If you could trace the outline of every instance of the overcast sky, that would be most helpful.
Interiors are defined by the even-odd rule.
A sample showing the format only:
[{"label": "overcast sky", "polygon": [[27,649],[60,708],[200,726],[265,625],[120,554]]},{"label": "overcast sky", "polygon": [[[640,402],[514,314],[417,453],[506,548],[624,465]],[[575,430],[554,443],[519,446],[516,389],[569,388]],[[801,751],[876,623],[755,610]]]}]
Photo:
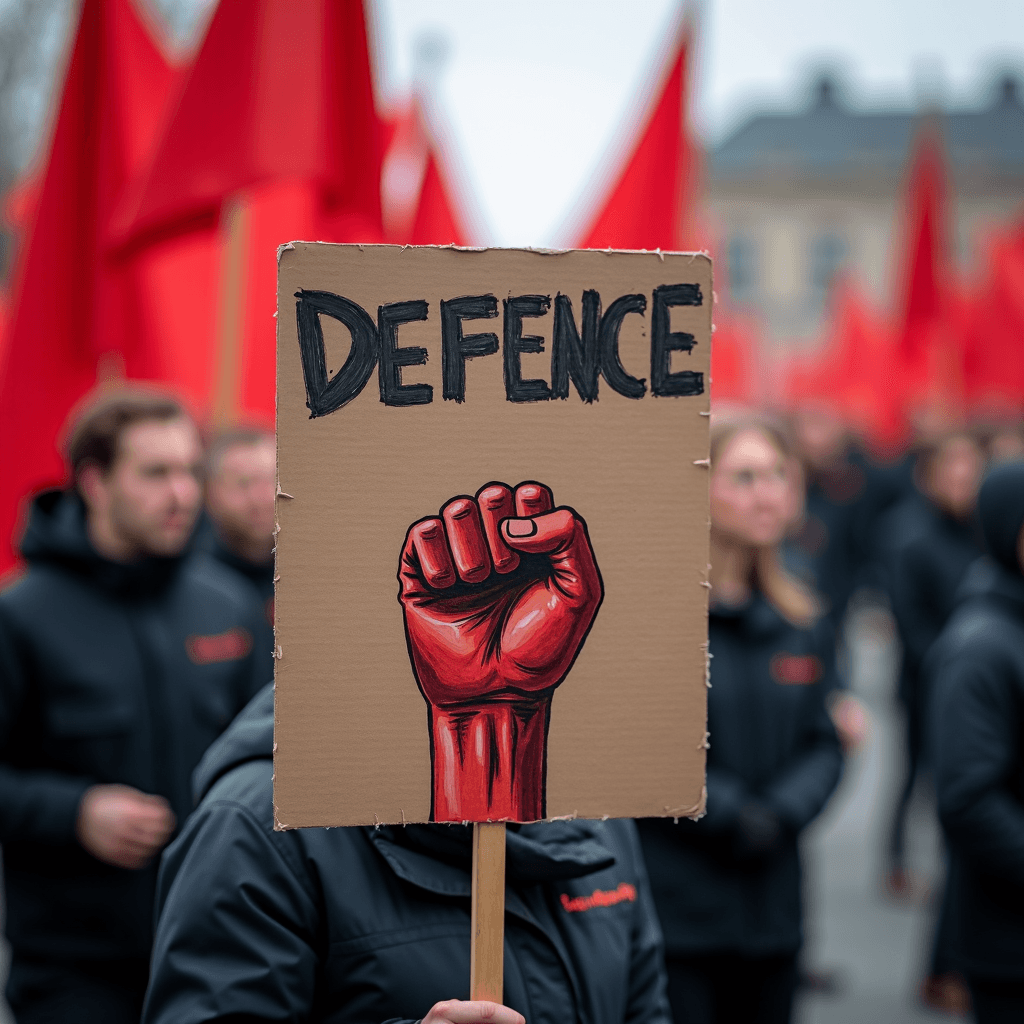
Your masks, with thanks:
[{"label": "overcast sky", "polygon": [[[484,241],[506,245],[549,245],[565,240],[565,223],[642,90],[650,85],[652,69],[680,6],[673,0],[374,0],[374,18],[384,97],[396,98],[411,86],[416,42],[426,33],[447,40],[449,54],[435,91],[463,171],[482,214]],[[969,5],[940,0],[709,0],[698,8],[700,29],[695,86],[695,116],[699,132],[711,141],[723,137],[753,111],[769,107],[799,107],[818,68],[838,67],[850,101],[858,106],[914,106],[924,96],[957,105],[983,104],[996,69],[1013,69],[1024,76],[1024,2],[1020,0],[973,0]]]}]

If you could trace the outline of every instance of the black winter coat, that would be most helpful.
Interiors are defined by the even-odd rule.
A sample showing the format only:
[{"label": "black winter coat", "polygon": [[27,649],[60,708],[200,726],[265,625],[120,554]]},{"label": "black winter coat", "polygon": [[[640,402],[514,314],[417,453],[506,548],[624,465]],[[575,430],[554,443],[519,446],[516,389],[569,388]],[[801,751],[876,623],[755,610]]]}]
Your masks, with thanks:
[{"label": "black winter coat", "polygon": [[[436,1001],[468,997],[470,938],[470,828],[460,826],[309,829],[274,832],[272,802],[273,693],[268,686],[211,750],[196,775],[204,797],[180,838],[165,852],[159,886],[160,915],[144,1019],[147,1024],[192,1024],[209,1021],[377,1022],[421,1019]],[[669,1023],[660,935],[632,822],[576,822],[511,826],[508,831],[504,1001],[535,1024]]]},{"label": "black winter coat", "polygon": [[207,558],[155,559],[124,566],[100,558],[88,541],[81,501],[63,492],[48,492],[35,500],[21,551],[30,565],[25,576],[0,594],[0,826],[7,899],[7,934],[16,954],[50,960],[92,960],[149,956],[157,865],[134,872],[100,863],[79,845],[75,831],[79,803],[86,789],[97,783],[121,783],[167,798],[180,824],[192,808],[190,776],[206,749],[266,680],[266,655],[253,649],[259,611],[249,592]]},{"label": "black winter coat", "polygon": [[225,545],[210,525],[201,547],[218,563],[229,570],[248,586],[252,587],[260,607],[259,632],[255,639],[256,647],[266,654],[266,673],[264,681],[273,678],[274,629],[275,567],[273,555],[267,563],[254,563],[241,557]]},{"label": "black winter coat", "polygon": [[[670,956],[732,952],[756,957],[794,953],[801,945],[801,877],[797,835],[822,809],[839,781],[843,756],[824,702],[835,660],[830,631],[824,622],[812,629],[799,629],[784,619],[759,595],[740,608],[712,605],[709,623],[711,661],[708,706],[707,814],[698,822],[648,818],[638,823],[652,887]],[[757,853],[748,847],[751,829],[779,824],[778,834]]]},{"label": "black winter coat", "polygon": [[1024,979],[1024,578],[986,558],[973,565],[963,587],[964,600],[929,656],[925,666],[933,687],[931,726],[939,814],[952,852],[950,895],[962,969],[971,977]]},{"label": "black winter coat", "polygon": [[904,647],[904,658],[900,684],[901,696],[910,706],[923,712],[926,702],[921,681],[921,668],[931,646],[938,638],[957,605],[957,593],[969,567],[982,553],[982,540],[979,527],[974,521],[962,522],[942,512],[926,500],[922,499],[905,507],[902,528],[905,539],[896,551],[892,593],[893,610]]}]

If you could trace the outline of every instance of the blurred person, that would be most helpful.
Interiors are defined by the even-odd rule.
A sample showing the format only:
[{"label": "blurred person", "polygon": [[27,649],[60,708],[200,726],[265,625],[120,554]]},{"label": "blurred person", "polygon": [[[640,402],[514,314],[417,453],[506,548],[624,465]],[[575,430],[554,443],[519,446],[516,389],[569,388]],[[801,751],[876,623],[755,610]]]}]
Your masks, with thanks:
[{"label": "blurred person", "polygon": [[956,960],[967,977],[978,1024],[1000,1024],[1024,1021],[1024,462],[999,465],[988,474],[979,497],[980,521],[989,555],[973,564],[961,590],[962,601],[928,657],[925,668],[935,690],[929,720],[939,814],[951,853],[949,896]]},{"label": "blurred person", "polygon": [[1024,460],[1024,427],[1019,423],[1013,424],[1003,424],[995,428],[987,439],[987,444],[989,459],[993,465],[1008,462]]},{"label": "blurred person", "polygon": [[802,464],[805,481],[804,516],[792,541],[812,566],[814,588],[826,601],[826,610],[840,639],[847,606],[853,590],[858,561],[856,521],[859,500],[865,494],[866,480],[864,469],[850,460],[850,439],[845,425],[839,416],[825,408],[809,406],[797,411],[792,418],[792,431],[796,453]]},{"label": "blurred person", "polygon": [[273,433],[255,428],[228,431],[215,436],[209,447],[206,460],[206,509],[213,528],[210,552],[218,561],[247,578],[256,588],[265,607],[268,620],[273,622],[274,574],[274,540],[276,485],[276,441]]},{"label": "blurred person", "polygon": [[276,439],[273,433],[252,427],[226,431],[214,436],[206,455],[206,529],[201,532],[200,546],[216,560],[244,580],[252,589],[259,606],[260,627],[254,638],[256,650],[265,657],[267,680],[274,676],[274,579],[275,507],[277,486]]},{"label": "blurred person", "polygon": [[711,597],[709,627],[710,672],[706,816],[697,822],[646,819],[638,823],[656,905],[665,935],[670,1002],[677,1022],[788,1022],[797,980],[797,958],[802,942],[801,874],[798,835],[822,810],[841,777],[842,753],[825,701],[835,664],[830,627],[811,591],[781,566],[780,548],[792,510],[786,441],[776,427],[755,419],[714,425],[711,446]]},{"label": "blurred person", "polygon": [[[826,702],[844,752],[854,754],[861,749],[868,734],[870,719],[865,705],[843,685],[844,681],[837,671],[832,677],[834,688],[827,696]],[[787,461],[786,473],[789,495],[789,505],[786,517],[790,537],[801,529],[806,517],[806,488],[803,464],[799,458],[792,456]],[[790,539],[782,544],[781,555],[786,569],[798,578],[813,592],[816,577],[813,559]]]},{"label": "blurred person", "polygon": [[159,917],[144,1017],[145,1024],[197,1024],[201,1022],[340,1021],[452,1024],[557,1024],[581,1020],[602,1024],[671,1024],[666,999],[661,936],[633,823],[626,820],[509,824],[507,830],[504,1004],[469,1002],[472,826],[440,824],[275,830],[273,807],[273,689],[269,685],[211,748],[195,775],[199,805],[179,838],[164,854],[158,893]]},{"label": "blurred person", "polygon": [[904,652],[897,696],[903,706],[906,743],[906,774],[893,815],[888,851],[887,887],[893,895],[904,895],[914,888],[905,863],[905,832],[908,809],[925,762],[924,733],[928,693],[920,670],[925,657],[955,608],[957,591],[970,564],[981,554],[981,539],[975,516],[977,495],[985,465],[985,454],[975,438],[967,432],[953,432],[933,442],[918,455],[916,471],[920,497],[909,501],[902,512],[901,537],[894,546],[892,585],[893,610]]},{"label": "blurred person", "polygon": [[73,424],[67,448],[73,486],[40,494],[33,501],[21,548],[29,570],[0,595],[0,830],[6,891],[6,932],[13,951],[6,993],[18,1024],[58,1021],[70,1024],[138,1022],[147,981],[158,854],[191,810],[190,776],[205,750],[266,680],[266,663],[251,650],[256,621],[254,602],[232,575],[207,558],[190,557],[188,549],[201,504],[201,447],[196,427],[176,400],[141,388],[119,388],[88,405]]},{"label": "blurred person", "polygon": [[807,495],[805,518],[791,541],[809,557],[814,568],[813,586],[826,598],[838,641],[842,644],[844,621],[852,596],[863,587],[883,603],[888,592],[884,550],[880,544],[880,524],[892,508],[912,493],[911,458],[905,456],[883,463],[862,446],[857,445],[839,414],[821,408],[807,407],[796,412],[792,419],[794,442],[806,473]]}]

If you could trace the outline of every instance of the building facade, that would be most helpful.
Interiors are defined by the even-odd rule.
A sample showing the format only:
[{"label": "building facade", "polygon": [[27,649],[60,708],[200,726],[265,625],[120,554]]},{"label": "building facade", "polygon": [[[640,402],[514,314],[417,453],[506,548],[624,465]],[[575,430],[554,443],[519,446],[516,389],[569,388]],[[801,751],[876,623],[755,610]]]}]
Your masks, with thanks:
[{"label": "building facade", "polygon": [[[924,118],[916,112],[863,112],[845,105],[830,78],[817,81],[811,103],[803,112],[755,115],[709,154],[708,181],[711,224],[725,271],[722,289],[730,304],[756,315],[768,344],[808,343],[820,334],[833,280],[840,271],[850,277],[879,308],[890,308],[895,299],[904,232],[902,213],[909,159]],[[963,272],[978,266],[986,232],[1024,213],[1024,104],[1017,79],[1007,75],[997,83],[990,103],[982,109],[932,113],[928,121],[938,129],[946,157],[950,247]]]}]

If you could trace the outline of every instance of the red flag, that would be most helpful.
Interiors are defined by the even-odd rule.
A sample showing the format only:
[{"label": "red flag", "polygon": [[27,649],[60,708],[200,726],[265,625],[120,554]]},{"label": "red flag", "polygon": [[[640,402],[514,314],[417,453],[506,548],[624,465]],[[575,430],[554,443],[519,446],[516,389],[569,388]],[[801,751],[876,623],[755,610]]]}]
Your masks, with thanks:
[{"label": "red flag", "polygon": [[289,180],[317,183],[324,221],[353,240],[377,240],[380,235],[380,170],[383,134],[375,108],[363,2],[320,0],[221,0],[189,77],[148,172],[121,209],[111,231],[117,245],[150,234],[215,223],[224,200],[244,190]]},{"label": "red flag", "polygon": [[723,317],[716,314],[715,328],[712,340],[710,393],[713,406],[732,403],[746,405],[754,402],[755,340],[752,326],[744,320],[735,316]]},{"label": "red flag", "polygon": [[125,349],[138,334],[129,267],[113,268],[103,255],[103,234],[120,193],[151,147],[176,75],[147,33],[130,0],[84,0],[47,165],[16,272],[15,298],[5,363],[0,371],[0,431],[6,454],[4,474],[0,475],[0,572],[13,564],[12,540],[19,502],[35,489],[62,480],[65,470],[55,441],[69,411],[96,381],[98,361],[102,353]]},{"label": "red flag", "polygon": [[[841,419],[877,449],[890,450],[902,441],[905,431],[902,380],[897,340],[878,314],[872,310],[852,281],[840,278],[834,286],[824,342],[813,354],[793,359],[788,372],[787,397],[789,406],[817,408]],[[884,386],[879,383],[879,368],[884,368],[886,376]]]},{"label": "red flag", "polygon": [[939,334],[947,309],[945,290],[950,282],[947,227],[945,159],[936,127],[928,122],[919,133],[911,159],[903,213],[905,238],[898,283],[897,329],[900,337],[900,353],[910,372],[912,389],[919,394],[929,391],[935,347],[942,343]]},{"label": "red flag", "polygon": [[176,380],[222,423],[242,417],[273,422],[275,410],[276,247],[290,240],[383,241],[380,196],[382,127],[376,113],[363,5],[359,0],[309,0],[298,5],[284,0],[222,0],[150,164],[132,186],[113,223],[110,238],[119,251],[153,261],[154,305],[166,312],[153,327],[168,362],[162,376]]},{"label": "red flag", "polygon": [[684,248],[689,225],[685,224],[696,163],[696,151],[686,129],[687,99],[687,56],[690,45],[690,26],[686,24],[679,29],[675,46],[663,74],[661,88],[643,120],[635,144],[610,188],[602,205],[580,237],[578,247],[680,250]]},{"label": "red flag", "polygon": [[979,413],[998,416],[1019,415],[1024,408],[1024,241],[1011,232],[998,234],[989,244],[987,275],[977,291],[958,305],[959,324],[962,340],[963,371],[967,400]]},{"label": "red flag", "polygon": [[384,222],[387,241],[399,244],[426,245],[471,245],[462,215],[454,201],[440,146],[425,122],[425,114],[420,100],[416,98],[409,103],[390,127],[391,136],[384,160],[381,181]]}]

